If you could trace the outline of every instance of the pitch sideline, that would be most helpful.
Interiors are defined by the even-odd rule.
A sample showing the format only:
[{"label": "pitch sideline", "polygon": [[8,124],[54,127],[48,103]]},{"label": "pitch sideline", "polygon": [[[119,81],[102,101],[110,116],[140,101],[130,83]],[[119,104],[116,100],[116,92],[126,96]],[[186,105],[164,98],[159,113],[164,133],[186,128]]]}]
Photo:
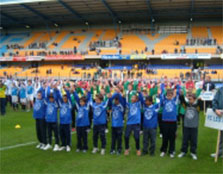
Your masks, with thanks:
[{"label": "pitch sideline", "polygon": [[[12,149],[16,148],[21,147],[32,145],[38,143],[34,141],[33,141],[31,142],[30,142],[19,144],[14,145],[10,146],[1,147],[0,150],[1,151]],[[77,132],[73,132],[70,134],[74,134]]]}]

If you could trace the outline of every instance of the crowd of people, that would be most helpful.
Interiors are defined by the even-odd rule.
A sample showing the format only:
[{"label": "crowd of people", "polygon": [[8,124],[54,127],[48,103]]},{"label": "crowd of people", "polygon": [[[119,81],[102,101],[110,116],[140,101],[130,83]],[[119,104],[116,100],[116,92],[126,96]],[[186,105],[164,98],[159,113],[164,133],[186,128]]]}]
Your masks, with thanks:
[{"label": "crowd of people", "polygon": [[[129,155],[130,150],[129,143],[131,132],[134,132],[134,136],[136,152],[137,156],[149,154],[155,156],[157,127],[159,127],[160,138],[162,136],[162,144],[160,150],[160,156],[163,157],[168,153],[171,158],[175,158],[175,143],[176,139],[177,123],[183,120],[183,132],[181,152],[178,156],[180,158],[185,156],[190,145],[190,154],[193,160],[197,160],[197,150],[199,115],[202,106],[200,98],[201,91],[211,91],[216,89],[209,76],[205,81],[202,80],[195,83],[191,79],[185,83],[177,78],[171,79],[165,77],[160,80],[148,80],[142,79],[138,80],[128,79],[115,81],[111,79],[103,79],[88,81],[77,81],[46,79],[19,80],[15,79],[2,79],[0,86],[1,115],[5,115],[5,110],[6,102],[10,103],[13,109],[17,112],[20,104],[23,111],[29,112],[33,106],[33,117],[36,121],[36,126],[37,136],[39,143],[36,147],[45,150],[53,149],[53,151],[59,151],[66,150],[67,152],[71,151],[71,128],[77,132],[77,145],[76,152],[83,151],[85,154],[89,148],[88,139],[88,133],[93,126],[93,148],[92,153],[99,152],[98,143],[99,136],[101,141],[101,149],[100,153],[104,156],[107,142],[106,137],[106,132],[108,132],[108,123],[111,122],[111,145],[110,154],[122,154],[122,142],[124,127],[125,129],[124,137],[125,147],[124,155]],[[208,103],[218,115],[222,117],[223,101],[223,87],[218,90],[213,102]],[[140,138],[140,133],[143,133],[143,146],[141,153]],[[219,155],[222,155],[222,137],[223,133],[221,131],[221,143]],[[55,142],[53,148],[52,133],[54,134]]]},{"label": "crowd of people", "polygon": [[121,47],[121,44],[118,37],[116,37],[112,40],[100,40],[92,42],[89,43],[89,50],[92,51],[97,49],[98,48],[108,48],[112,47],[119,48]]},{"label": "crowd of people", "polygon": [[210,46],[217,45],[217,41],[216,39],[208,38],[193,38],[191,39],[187,39],[186,41],[186,45],[188,46],[192,46],[196,45],[197,46]]}]

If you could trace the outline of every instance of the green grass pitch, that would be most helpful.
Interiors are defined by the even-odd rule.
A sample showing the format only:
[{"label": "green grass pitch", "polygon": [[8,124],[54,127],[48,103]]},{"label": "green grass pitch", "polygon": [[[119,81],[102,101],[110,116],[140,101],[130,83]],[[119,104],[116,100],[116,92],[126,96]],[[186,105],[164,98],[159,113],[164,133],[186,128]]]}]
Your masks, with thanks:
[{"label": "green grass pitch", "polygon": [[[156,157],[145,156],[141,157],[136,156],[135,149],[135,143],[133,137],[130,138],[131,151],[129,156],[119,155],[109,155],[111,138],[110,131],[107,135],[106,155],[102,156],[99,154],[91,154],[92,146],[92,131],[88,134],[89,143],[89,150],[87,154],[83,154],[82,152],[76,153],[76,134],[72,134],[72,151],[69,153],[64,151],[62,152],[53,152],[52,150],[44,151],[35,148],[37,141],[36,136],[34,120],[31,112],[28,113],[20,111],[16,112],[7,107],[7,113],[5,117],[0,117],[1,126],[0,149],[0,173],[179,173],[223,173],[223,164],[221,159],[216,163],[214,163],[214,159],[210,157],[210,153],[215,151],[217,135],[217,131],[215,130],[204,127],[204,115],[200,113],[200,122],[198,140],[199,138],[197,156],[199,157],[197,161],[192,160],[189,154],[185,157],[180,159],[176,157],[172,160],[168,155],[163,158],[159,157],[159,151],[161,144],[161,139],[157,136]],[[178,126],[176,144],[176,155],[180,152],[182,133],[182,126]],[[19,147],[15,147],[14,145],[27,143],[31,143],[30,145]],[[21,124],[21,129],[15,129],[15,124]],[[14,146],[14,148],[8,149],[4,147]],[[142,143],[142,136],[141,135],[140,140]],[[123,140],[123,148],[124,146],[124,138]],[[31,142],[36,142],[35,145]]]}]

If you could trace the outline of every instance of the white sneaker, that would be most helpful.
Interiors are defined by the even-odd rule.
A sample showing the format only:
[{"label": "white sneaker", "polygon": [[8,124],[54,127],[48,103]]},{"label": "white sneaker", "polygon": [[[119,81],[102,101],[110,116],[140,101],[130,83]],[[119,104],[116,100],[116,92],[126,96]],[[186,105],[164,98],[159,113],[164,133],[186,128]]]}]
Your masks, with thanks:
[{"label": "white sneaker", "polygon": [[[209,155],[213,158],[215,158],[216,154],[214,153],[213,153]],[[223,155],[218,155],[222,158],[223,156]]]},{"label": "white sneaker", "polygon": [[42,144],[40,148],[41,150],[45,150],[44,149],[46,145],[44,144]]},{"label": "white sneaker", "polygon": [[174,158],[175,155],[172,153],[170,154],[170,158]]},{"label": "white sneaker", "polygon": [[101,155],[105,155],[105,149],[101,149]]},{"label": "white sneaker", "polygon": [[182,152],[178,155],[178,158],[181,158],[185,156],[185,154],[186,153]]},{"label": "white sneaker", "polygon": [[63,146],[59,148],[59,151],[62,151],[66,149],[65,146]]},{"label": "white sneaker", "polygon": [[140,135],[144,134],[143,133],[143,131],[140,131]]},{"label": "white sneaker", "polygon": [[92,153],[94,154],[98,152],[98,148],[93,148]]},{"label": "white sneaker", "polygon": [[47,150],[52,148],[53,147],[49,144],[47,144],[44,148],[43,150]]},{"label": "white sneaker", "polygon": [[192,158],[193,160],[197,160],[198,159],[196,155],[197,154],[191,153]]},{"label": "white sneaker", "polygon": [[110,132],[109,131],[107,128],[105,131],[106,134]]},{"label": "white sneaker", "polygon": [[159,137],[162,138],[163,137],[161,133]]},{"label": "white sneaker", "polygon": [[209,155],[213,158],[215,158],[216,154],[217,153],[213,153]]},{"label": "white sneaker", "polygon": [[87,151],[85,150],[83,150],[83,153],[87,153]]},{"label": "white sneaker", "polygon": [[164,157],[165,156],[165,152],[161,152],[160,157]]},{"label": "white sneaker", "polygon": [[67,145],[66,147],[66,151],[68,152],[72,151],[71,150],[70,146]]},{"label": "white sneaker", "polygon": [[40,148],[42,145],[42,143],[39,143],[36,147],[36,148]]},{"label": "white sneaker", "polygon": [[80,149],[76,149],[76,152],[80,152]]},{"label": "white sneaker", "polygon": [[53,147],[53,151],[59,151],[59,145],[55,144],[54,149]]}]

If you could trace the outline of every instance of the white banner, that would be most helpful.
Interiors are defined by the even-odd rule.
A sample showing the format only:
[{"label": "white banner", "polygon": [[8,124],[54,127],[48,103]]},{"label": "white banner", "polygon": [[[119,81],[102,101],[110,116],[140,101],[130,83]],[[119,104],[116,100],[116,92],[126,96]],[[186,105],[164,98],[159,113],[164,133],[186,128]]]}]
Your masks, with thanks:
[{"label": "white banner", "polygon": [[162,54],[161,57],[161,59],[211,59],[211,54]]},{"label": "white banner", "polygon": [[210,91],[206,91],[202,93],[201,93],[200,97],[201,95],[201,100],[204,101],[212,101],[214,98],[215,92]]},{"label": "white banner", "polygon": [[0,62],[1,62],[4,61],[2,62],[7,61],[12,61],[13,59],[13,57],[0,57]]},{"label": "white banner", "polygon": [[206,113],[205,126],[211,128],[221,130],[223,130],[223,116],[220,117],[216,115],[216,113],[210,108],[208,108]]}]

